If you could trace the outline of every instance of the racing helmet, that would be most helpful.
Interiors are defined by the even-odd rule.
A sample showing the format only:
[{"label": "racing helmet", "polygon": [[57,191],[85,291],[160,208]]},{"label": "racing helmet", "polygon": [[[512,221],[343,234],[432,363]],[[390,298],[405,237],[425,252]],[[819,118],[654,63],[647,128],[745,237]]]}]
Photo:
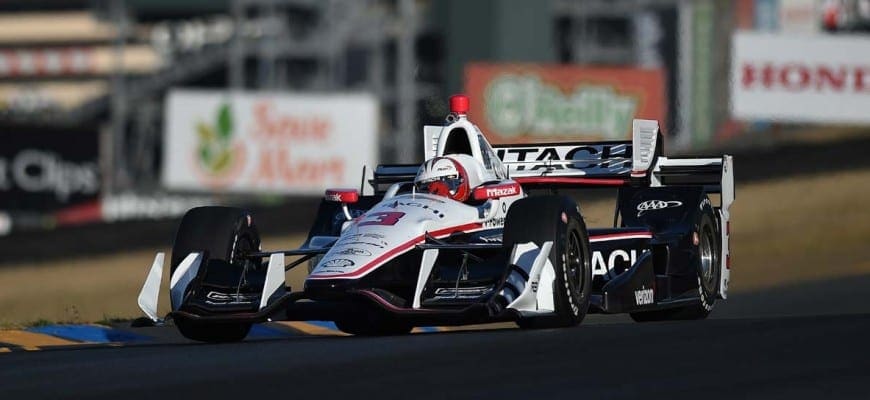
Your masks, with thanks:
[{"label": "racing helmet", "polygon": [[414,180],[414,184],[417,191],[447,197],[457,201],[464,202],[469,198],[472,188],[479,185],[475,176],[478,168],[474,164],[476,160],[471,157],[457,154],[448,156],[436,157],[426,161],[421,166]]}]

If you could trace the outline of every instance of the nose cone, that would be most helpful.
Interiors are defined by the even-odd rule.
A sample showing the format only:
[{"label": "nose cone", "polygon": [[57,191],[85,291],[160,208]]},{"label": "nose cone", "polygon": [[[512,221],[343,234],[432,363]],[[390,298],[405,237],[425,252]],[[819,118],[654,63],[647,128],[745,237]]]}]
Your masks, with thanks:
[{"label": "nose cone", "polygon": [[377,205],[344,231],[339,239],[313,270],[307,280],[334,279],[354,279],[362,277],[396,257],[414,249],[415,245],[424,241],[426,232],[436,232],[440,229],[455,225],[459,222],[470,221],[476,217],[476,209],[438,196],[417,194],[398,196]]}]

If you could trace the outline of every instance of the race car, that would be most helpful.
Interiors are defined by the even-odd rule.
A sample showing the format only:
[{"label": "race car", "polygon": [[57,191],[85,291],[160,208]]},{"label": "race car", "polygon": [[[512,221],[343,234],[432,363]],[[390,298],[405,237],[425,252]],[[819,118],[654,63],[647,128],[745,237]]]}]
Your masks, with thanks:
[{"label": "race car", "polygon": [[[717,299],[726,299],[730,269],[729,242],[729,209],[734,199],[732,157],[676,158],[663,156],[663,138],[656,120],[634,120],[631,141],[491,146],[482,131],[467,119],[468,98],[459,94],[450,98],[450,112],[443,126],[424,126],[425,161],[420,165],[379,165],[371,175],[369,195],[361,189],[327,189],[305,243],[296,250],[262,250],[254,216],[244,210],[231,207],[199,207],[188,211],[180,221],[169,262],[171,319],[185,337],[204,342],[242,341],[254,323],[280,319],[333,321],[339,330],[356,335],[407,334],[414,326],[438,326],[513,321],[522,328],[567,327],[579,324],[587,313],[628,313],[637,321],[706,318]],[[580,205],[564,191],[600,187],[617,189],[613,226],[605,228],[587,228]],[[138,299],[141,309],[154,324],[163,321],[156,312],[165,255],[157,254]],[[285,271],[309,263],[311,269],[302,289],[294,291],[285,284]]]}]

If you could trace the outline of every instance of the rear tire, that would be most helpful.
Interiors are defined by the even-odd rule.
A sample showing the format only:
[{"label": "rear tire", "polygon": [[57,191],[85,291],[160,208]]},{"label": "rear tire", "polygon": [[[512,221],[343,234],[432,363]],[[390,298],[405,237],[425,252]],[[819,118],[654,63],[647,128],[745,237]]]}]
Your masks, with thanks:
[{"label": "rear tire", "polygon": [[[198,207],[188,211],[181,220],[172,250],[170,272],[174,272],[180,262],[191,252],[202,252],[207,253],[206,263],[212,260],[220,260],[231,264],[244,262],[244,252],[260,250],[260,237],[249,213],[241,209],[230,207]],[[179,319],[174,322],[183,336],[193,340],[207,342],[234,342],[243,340],[251,329],[252,323],[205,323]]]},{"label": "rear tire", "polygon": [[523,329],[531,329],[575,326],[581,322],[588,311],[592,279],[588,235],[585,224],[574,201],[564,196],[539,196],[520,200],[512,205],[506,217],[504,235],[505,250],[511,252],[515,244],[534,242],[538,247],[551,240],[553,244],[549,257],[556,274],[553,284],[555,315],[524,317],[517,320],[517,324]]},{"label": "rear tire", "polygon": [[711,313],[718,292],[721,264],[720,259],[721,239],[712,214],[713,210],[711,209],[702,214],[698,229],[699,240],[696,267],[700,303],[685,307],[654,311],[630,313],[631,318],[637,322],[645,322],[669,320],[692,320],[705,319]]}]

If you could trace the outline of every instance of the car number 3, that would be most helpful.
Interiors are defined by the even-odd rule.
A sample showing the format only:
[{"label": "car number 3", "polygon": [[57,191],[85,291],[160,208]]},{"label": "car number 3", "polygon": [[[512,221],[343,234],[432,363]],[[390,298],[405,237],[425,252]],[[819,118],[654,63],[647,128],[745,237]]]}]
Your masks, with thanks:
[{"label": "car number 3", "polygon": [[357,226],[376,225],[394,225],[406,214],[402,212],[377,212],[365,216],[365,219]]}]

